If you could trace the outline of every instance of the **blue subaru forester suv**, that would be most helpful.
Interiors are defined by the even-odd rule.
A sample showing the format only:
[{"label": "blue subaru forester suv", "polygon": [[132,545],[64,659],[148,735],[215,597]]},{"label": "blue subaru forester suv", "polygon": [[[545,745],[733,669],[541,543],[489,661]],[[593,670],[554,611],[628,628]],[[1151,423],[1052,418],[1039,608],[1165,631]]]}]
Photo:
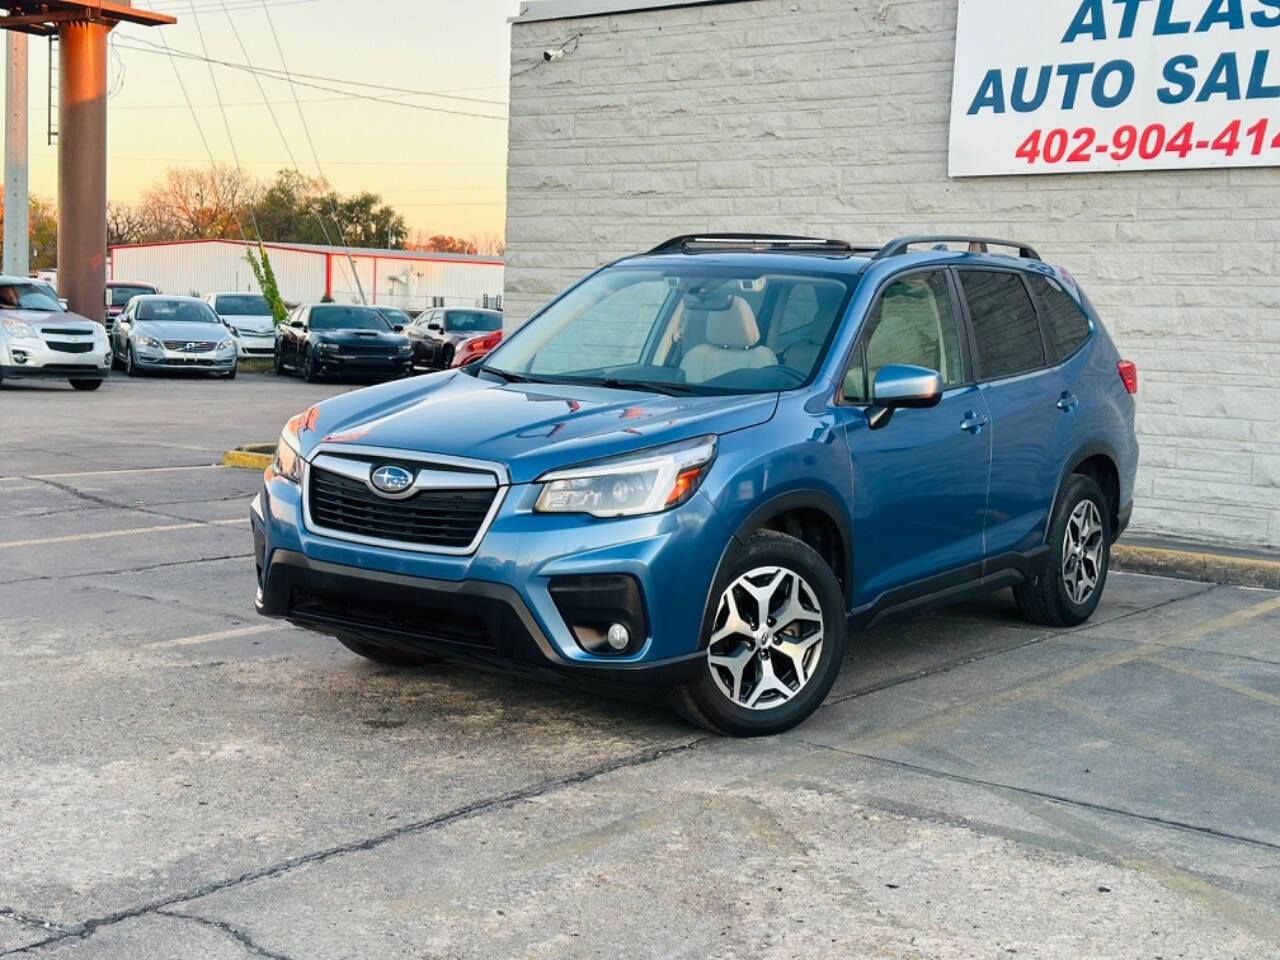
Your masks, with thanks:
[{"label": "blue subaru forester suv", "polygon": [[684,236],[598,269],[551,301],[479,364],[332,397],[289,421],[252,512],[261,613],[329,634],[366,658],[404,666],[443,657],[662,688],[686,718],[734,736],[776,733],[801,722],[823,702],[843,662],[848,634],[892,614],[1012,586],[1020,613],[1036,623],[1073,626],[1090,617],[1104,592],[1111,546],[1131,515],[1137,448],[1134,430],[1135,367],[1120,358],[1091,305],[1067,271],[1046,265],[1027,245],[980,238],[906,237],[878,249],[795,236]]}]

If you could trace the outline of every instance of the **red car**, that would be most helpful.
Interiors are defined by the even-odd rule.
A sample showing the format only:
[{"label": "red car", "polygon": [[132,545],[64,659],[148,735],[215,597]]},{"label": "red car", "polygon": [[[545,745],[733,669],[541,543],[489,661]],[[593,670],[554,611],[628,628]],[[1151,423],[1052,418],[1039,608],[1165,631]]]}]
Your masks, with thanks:
[{"label": "red car", "polygon": [[459,343],[456,347],[451,367],[458,367],[482,359],[502,341],[503,331],[499,329],[488,333],[472,337]]}]

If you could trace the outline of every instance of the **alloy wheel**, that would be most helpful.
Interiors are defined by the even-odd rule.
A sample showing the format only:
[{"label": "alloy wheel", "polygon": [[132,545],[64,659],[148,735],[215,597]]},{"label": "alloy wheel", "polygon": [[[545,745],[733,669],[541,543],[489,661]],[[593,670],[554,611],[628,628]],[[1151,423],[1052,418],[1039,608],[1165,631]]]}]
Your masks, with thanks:
[{"label": "alloy wheel", "polygon": [[1097,505],[1090,499],[1084,499],[1074,509],[1067,523],[1062,545],[1062,579],[1068,598],[1077,605],[1085,604],[1096,589],[1100,578],[1104,543],[1104,529]]},{"label": "alloy wheel", "polygon": [[792,700],[813,678],[822,653],[824,626],[822,614],[814,589],[804,578],[786,567],[768,566],[754,569],[736,578],[721,594],[708,648],[708,667],[719,691],[737,706],[755,710],[770,710]]}]

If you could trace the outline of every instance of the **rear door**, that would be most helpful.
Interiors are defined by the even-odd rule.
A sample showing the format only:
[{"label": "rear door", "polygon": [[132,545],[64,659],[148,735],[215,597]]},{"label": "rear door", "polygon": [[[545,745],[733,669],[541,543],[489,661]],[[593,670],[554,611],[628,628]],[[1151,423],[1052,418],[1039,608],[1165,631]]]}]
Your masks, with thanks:
[{"label": "rear door", "polygon": [[[970,373],[958,322],[959,300],[945,267],[900,273],[886,282],[869,312],[845,375],[841,400],[853,470],[855,607],[865,606],[892,590],[894,604],[980,576],[983,557],[983,534],[991,450],[985,401]],[[873,431],[867,415],[876,372],[887,364],[907,364],[939,371],[945,388],[941,402],[933,408],[897,410],[888,425]]]},{"label": "rear door", "polygon": [[1061,462],[1058,429],[1065,413],[1057,404],[1063,390],[1044,337],[1033,300],[1021,271],[995,268],[957,268],[957,275],[965,304],[978,380],[991,416],[992,457],[990,491],[985,528],[988,566],[997,568],[1005,554],[1028,552],[1044,543],[1048,515],[1056,490]]}]

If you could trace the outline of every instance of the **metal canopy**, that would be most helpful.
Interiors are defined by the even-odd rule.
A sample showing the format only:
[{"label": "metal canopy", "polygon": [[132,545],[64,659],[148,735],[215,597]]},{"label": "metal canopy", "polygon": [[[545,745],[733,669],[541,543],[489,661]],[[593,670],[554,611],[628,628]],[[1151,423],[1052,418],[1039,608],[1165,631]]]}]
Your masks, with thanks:
[{"label": "metal canopy", "polygon": [[177,23],[175,17],[135,8],[126,2],[110,2],[106,0],[10,0],[0,3],[0,29],[13,30],[41,36],[55,35],[62,24],[74,22],[105,24],[111,28],[122,21],[150,27]]}]

